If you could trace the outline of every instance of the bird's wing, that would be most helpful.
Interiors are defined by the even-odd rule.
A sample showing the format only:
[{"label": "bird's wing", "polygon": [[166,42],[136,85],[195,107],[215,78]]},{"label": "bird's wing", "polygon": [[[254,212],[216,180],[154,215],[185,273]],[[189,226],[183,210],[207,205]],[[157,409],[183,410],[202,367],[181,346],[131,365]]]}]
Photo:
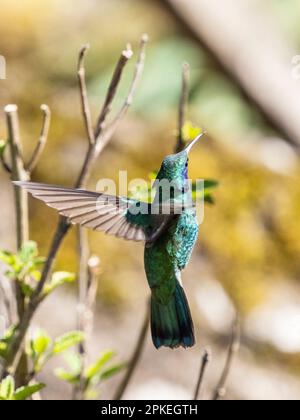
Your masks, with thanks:
[{"label": "bird's wing", "polygon": [[[44,202],[49,206],[59,211],[60,214],[68,218],[72,224],[78,224],[84,227],[129,240],[140,242],[147,240],[146,227],[142,222],[141,218],[135,217],[128,218],[128,208],[133,205],[140,202],[130,199],[77,189],[69,188],[64,188],[45,184],[26,182],[14,182],[14,184],[25,189],[36,198]],[[143,205],[148,205],[145,203],[139,203]]]}]

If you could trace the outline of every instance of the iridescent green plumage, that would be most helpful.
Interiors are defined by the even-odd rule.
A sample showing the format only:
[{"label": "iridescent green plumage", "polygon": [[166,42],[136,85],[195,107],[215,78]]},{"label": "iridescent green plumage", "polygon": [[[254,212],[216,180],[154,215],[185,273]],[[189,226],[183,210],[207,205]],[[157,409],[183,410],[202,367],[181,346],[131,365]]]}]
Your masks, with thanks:
[{"label": "iridescent green plumage", "polygon": [[[198,236],[198,226],[195,209],[190,207],[183,210],[181,214],[174,216],[166,230],[152,245],[145,248],[145,268],[148,282],[152,292],[151,314],[152,334],[154,344],[157,348],[164,346],[174,348],[179,346],[190,347],[195,343],[192,321],[187,301],[181,283],[181,272],[187,265]],[[175,204],[184,202],[185,196],[189,195],[190,191],[187,187],[187,173],[188,155],[185,151],[179,154],[167,157],[164,161],[158,176],[158,180],[166,179],[174,182],[175,193],[172,200]],[[159,191],[157,191],[155,201],[159,199]]]},{"label": "iridescent green plumage", "polygon": [[[145,268],[148,281],[152,293],[151,314],[152,335],[154,344],[158,349],[163,346],[174,348],[179,346],[190,347],[195,343],[193,324],[187,300],[181,282],[181,272],[188,263],[198,235],[198,226],[195,209],[191,202],[191,192],[188,180],[188,155],[191,148],[201,136],[197,137],[183,152],[166,157],[163,162],[155,183],[156,194],[153,203],[149,204],[124,197],[118,197],[106,194],[36,183],[24,182],[14,183],[24,188],[35,197],[43,201],[49,206],[58,210],[60,214],[68,218],[71,223],[113,235],[117,237],[139,242],[145,242]],[[163,190],[166,183],[166,191]]]}]

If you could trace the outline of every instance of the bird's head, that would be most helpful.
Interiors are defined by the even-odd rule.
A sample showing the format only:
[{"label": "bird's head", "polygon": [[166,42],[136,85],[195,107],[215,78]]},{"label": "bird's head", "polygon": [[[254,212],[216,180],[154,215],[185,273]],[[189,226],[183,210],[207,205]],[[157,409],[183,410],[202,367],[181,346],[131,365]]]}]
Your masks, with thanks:
[{"label": "bird's head", "polygon": [[192,140],[184,150],[176,154],[170,155],[166,157],[163,161],[159,172],[157,178],[158,180],[167,179],[168,181],[172,181],[179,178],[188,179],[188,173],[189,155],[193,147],[206,133],[202,133]]}]

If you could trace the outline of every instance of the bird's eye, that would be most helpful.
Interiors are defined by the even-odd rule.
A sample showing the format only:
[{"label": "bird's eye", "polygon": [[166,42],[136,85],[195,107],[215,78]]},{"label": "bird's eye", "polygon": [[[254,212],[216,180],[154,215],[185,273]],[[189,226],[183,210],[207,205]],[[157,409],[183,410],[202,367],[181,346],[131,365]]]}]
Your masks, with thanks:
[{"label": "bird's eye", "polygon": [[185,166],[186,167],[188,167],[189,161],[190,160],[187,160]]}]

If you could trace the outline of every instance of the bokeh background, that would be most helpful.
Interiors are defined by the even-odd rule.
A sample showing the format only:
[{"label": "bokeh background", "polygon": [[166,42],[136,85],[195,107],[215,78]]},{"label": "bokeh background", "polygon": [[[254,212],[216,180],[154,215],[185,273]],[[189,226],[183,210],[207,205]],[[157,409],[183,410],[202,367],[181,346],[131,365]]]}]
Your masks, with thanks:
[{"label": "bokeh background", "polygon": [[[101,177],[116,179],[119,169],[128,169],[129,178],[144,178],[159,166],[162,158],[174,149],[181,78],[181,64],[187,60],[191,66],[191,87],[189,119],[197,125],[205,126],[210,135],[194,151],[190,166],[190,177],[216,179],[221,183],[214,193],[215,205],[206,205],[205,218],[193,258],[183,277],[196,323],[198,344],[193,350],[155,351],[149,338],[142,360],[125,397],[136,399],[168,398],[182,399],[191,397],[195,384],[202,350],[209,345],[213,354],[205,385],[205,398],[209,397],[224,364],[236,305],[242,317],[242,348],[230,375],[227,399],[300,399],[300,166],[299,161],[300,127],[300,80],[292,58],[300,53],[300,0],[227,0],[222,2],[206,1],[87,0],[83,1],[59,0],[0,0],[0,53],[7,59],[7,80],[0,80],[0,138],[7,137],[3,109],[7,103],[18,103],[25,157],[29,155],[36,143],[41,125],[40,104],[47,103],[52,109],[52,122],[48,145],[34,176],[35,181],[72,186],[81,165],[86,146],[76,78],[76,62],[79,49],[86,41],[92,45],[86,61],[89,94],[94,118],[99,112],[109,78],[120,52],[129,41],[136,52],[141,34],[148,33],[151,41],[148,47],[145,71],[132,108],[95,167],[90,185],[93,190]],[[92,232],[89,236],[91,248],[101,259],[95,328],[89,344],[91,361],[102,349],[115,348],[121,361],[126,359],[132,350],[144,315],[146,299],[149,293],[143,269],[143,250],[141,245],[124,242]],[[59,291],[42,306],[34,322],[54,336],[76,327],[76,285]],[[37,201],[30,200],[31,238],[38,242],[41,254],[46,255],[57,220],[56,213]],[[0,175],[0,248],[14,249],[15,243],[12,188],[3,171]],[[70,388],[54,377],[53,368],[64,363],[56,359],[41,377],[48,385],[43,398],[70,399]],[[76,237],[74,231],[69,234],[57,261],[57,269],[77,271]],[[128,66],[115,105],[116,109],[126,93],[134,63]],[[102,398],[110,398],[120,377],[115,377],[100,390]]]}]

